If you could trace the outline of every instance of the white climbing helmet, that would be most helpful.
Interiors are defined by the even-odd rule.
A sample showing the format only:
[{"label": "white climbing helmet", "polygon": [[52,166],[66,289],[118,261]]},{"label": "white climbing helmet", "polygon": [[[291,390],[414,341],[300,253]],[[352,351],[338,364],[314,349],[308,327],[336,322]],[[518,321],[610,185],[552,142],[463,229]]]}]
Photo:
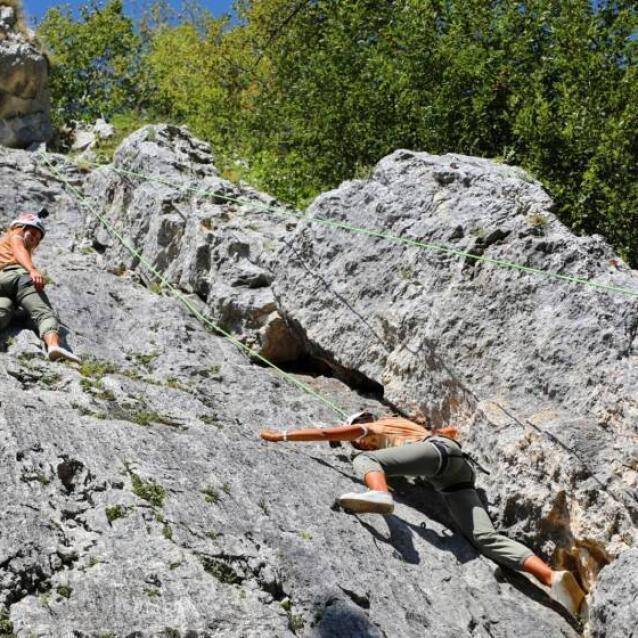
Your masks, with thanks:
[{"label": "white climbing helmet", "polygon": [[12,221],[9,228],[22,227],[31,227],[36,228],[41,231],[43,237],[46,235],[46,229],[43,220],[49,215],[49,211],[45,208],[42,208],[37,214],[31,213],[24,213]]},{"label": "white climbing helmet", "polygon": [[372,421],[376,418],[374,414],[368,411],[364,411],[358,412],[351,415],[347,418],[346,422],[348,425],[352,425],[360,423],[364,423]]}]

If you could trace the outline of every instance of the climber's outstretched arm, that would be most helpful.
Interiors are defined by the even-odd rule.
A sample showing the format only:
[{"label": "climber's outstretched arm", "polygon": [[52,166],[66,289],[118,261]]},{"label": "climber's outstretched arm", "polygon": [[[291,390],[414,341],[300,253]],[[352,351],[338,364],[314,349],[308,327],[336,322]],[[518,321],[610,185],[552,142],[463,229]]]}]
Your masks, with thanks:
[{"label": "climber's outstretched arm", "polygon": [[271,430],[263,430],[260,434],[261,438],[267,441],[273,442],[290,441],[352,441],[357,439],[366,434],[367,430],[360,425],[344,425],[327,428],[311,428],[279,431]]}]

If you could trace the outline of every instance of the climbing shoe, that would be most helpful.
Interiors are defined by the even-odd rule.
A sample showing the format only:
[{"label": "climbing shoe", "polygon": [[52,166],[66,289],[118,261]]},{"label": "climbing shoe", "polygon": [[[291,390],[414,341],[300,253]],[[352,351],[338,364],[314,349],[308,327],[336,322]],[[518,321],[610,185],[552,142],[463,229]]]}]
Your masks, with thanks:
[{"label": "climbing shoe", "polygon": [[49,346],[47,353],[48,359],[51,361],[55,361],[63,359],[78,363],[81,363],[81,359],[76,355],[68,350],[59,346]]},{"label": "climbing shoe", "polygon": [[346,510],[356,513],[368,513],[391,514],[394,508],[394,502],[390,493],[382,491],[371,490],[363,493],[347,493],[342,495],[337,499],[340,506]]},{"label": "climbing shoe", "polygon": [[553,574],[550,590],[550,596],[568,610],[573,615],[577,617],[580,613],[581,607],[586,608],[583,604],[585,595],[572,573],[568,571],[558,571]]}]

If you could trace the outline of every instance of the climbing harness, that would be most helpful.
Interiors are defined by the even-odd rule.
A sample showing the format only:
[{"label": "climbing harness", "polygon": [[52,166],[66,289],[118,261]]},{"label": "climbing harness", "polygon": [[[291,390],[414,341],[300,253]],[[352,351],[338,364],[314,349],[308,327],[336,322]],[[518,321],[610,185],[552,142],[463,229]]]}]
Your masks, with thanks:
[{"label": "climbing harness", "polygon": [[[439,453],[441,460],[439,468],[433,477],[435,477],[443,475],[449,464],[449,457],[463,458],[473,466],[483,473],[489,475],[490,471],[483,467],[479,461],[471,454],[463,450],[459,444],[452,439],[448,439],[457,447],[451,450],[443,443],[434,438],[425,440],[432,443]],[[458,488],[462,489],[466,488]]]}]

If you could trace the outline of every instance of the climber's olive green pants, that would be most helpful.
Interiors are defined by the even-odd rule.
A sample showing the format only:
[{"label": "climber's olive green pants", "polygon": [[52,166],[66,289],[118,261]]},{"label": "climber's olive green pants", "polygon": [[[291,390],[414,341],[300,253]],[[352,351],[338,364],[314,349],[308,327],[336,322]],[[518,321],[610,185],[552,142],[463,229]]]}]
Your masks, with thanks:
[{"label": "climber's olive green pants", "polygon": [[[447,466],[441,474],[437,475],[442,463],[441,453],[429,440],[360,454],[354,460],[354,468],[358,476],[363,479],[368,472],[381,471],[390,476],[424,476],[441,493],[449,508],[453,518],[462,532],[479,551],[495,561],[517,570],[527,558],[534,555],[532,551],[521,544],[506,537],[496,531],[474,487],[457,490],[453,490],[455,485],[464,483],[474,485],[475,473],[472,467],[465,458],[457,456],[449,456]],[[444,437],[431,437],[453,451],[460,448],[452,441]]]},{"label": "climber's olive green pants", "polygon": [[45,293],[37,291],[27,271],[20,267],[10,266],[0,271],[0,330],[4,329],[10,321],[12,315],[17,306],[22,306],[37,325],[41,337],[50,332],[57,332],[59,328],[58,320]]}]

